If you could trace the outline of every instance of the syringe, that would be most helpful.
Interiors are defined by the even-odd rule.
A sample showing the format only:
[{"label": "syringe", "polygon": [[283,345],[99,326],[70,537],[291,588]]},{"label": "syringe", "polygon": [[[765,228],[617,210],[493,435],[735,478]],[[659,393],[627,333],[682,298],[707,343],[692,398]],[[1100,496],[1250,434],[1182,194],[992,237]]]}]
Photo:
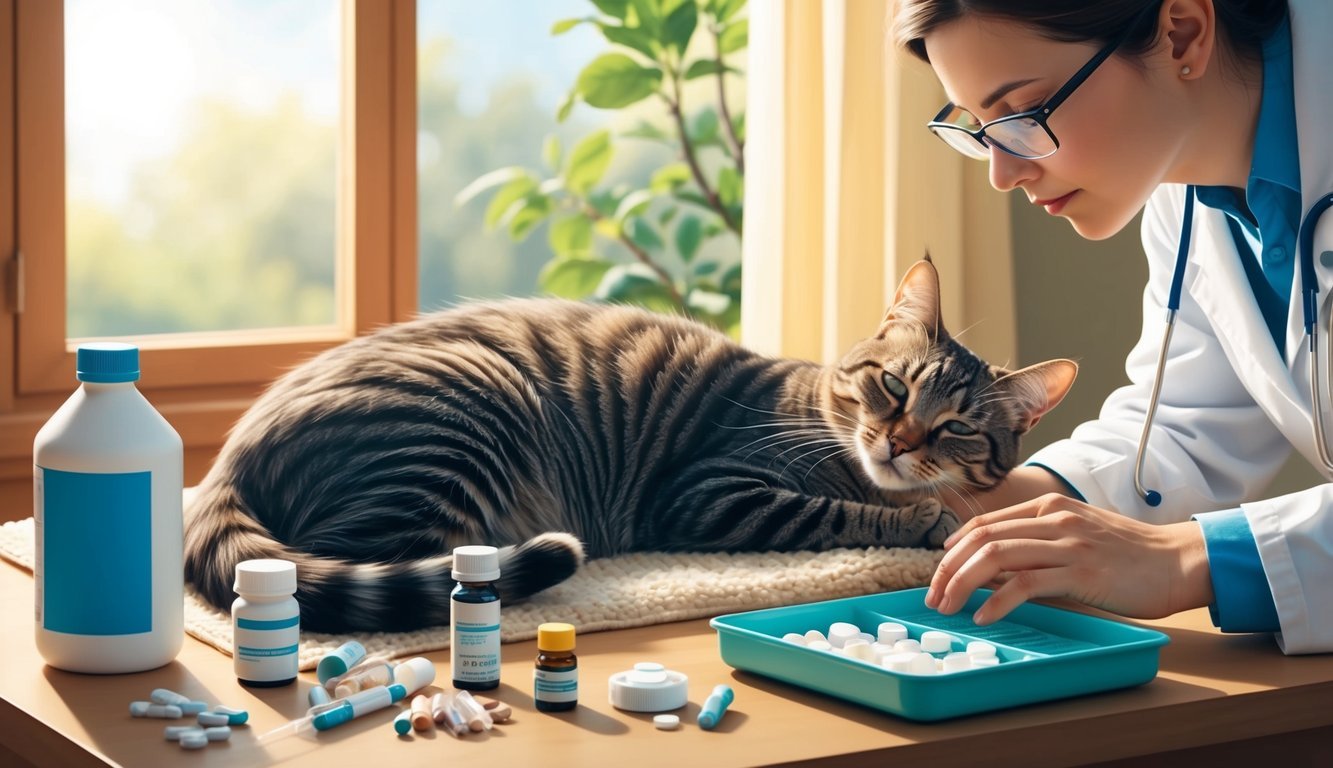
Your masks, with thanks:
[{"label": "syringe", "polygon": [[377,686],[336,701],[310,708],[306,715],[266,733],[259,737],[258,742],[264,744],[283,738],[308,732],[328,730],[363,715],[386,707],[407,697],[407,689],[401,684]]}]

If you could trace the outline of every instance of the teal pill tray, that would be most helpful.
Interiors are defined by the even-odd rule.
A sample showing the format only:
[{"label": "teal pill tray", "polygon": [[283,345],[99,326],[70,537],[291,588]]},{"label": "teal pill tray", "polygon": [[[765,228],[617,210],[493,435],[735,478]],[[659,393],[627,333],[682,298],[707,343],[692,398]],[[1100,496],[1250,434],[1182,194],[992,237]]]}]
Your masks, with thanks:
[{"label": "teal pill tray", "polygon": [[[994,625],[978,626],[969,619],[991,591],[978,589],[962,610],[948,617],[924,606],[925,588],[718,616],[709,623],[718,632],[722,660],[731,666],[918,721],[933,721],[1067,697],[1141,685],[1157,675],[1159,648],[1169,641],[1164,633],[1063,609],[1026,602]],[[783,635],[816,629],[825,634],[833,622],[849,622],[874,635],[881,622],[897,622],[907,626],[909,637],[918,639],[925,630],[941,630],[955,637],[954,650],[962,650],[970,640],[981,640],[996,646],[999,665],[926,676],[894,671],[872,663],[784,641]]]}]

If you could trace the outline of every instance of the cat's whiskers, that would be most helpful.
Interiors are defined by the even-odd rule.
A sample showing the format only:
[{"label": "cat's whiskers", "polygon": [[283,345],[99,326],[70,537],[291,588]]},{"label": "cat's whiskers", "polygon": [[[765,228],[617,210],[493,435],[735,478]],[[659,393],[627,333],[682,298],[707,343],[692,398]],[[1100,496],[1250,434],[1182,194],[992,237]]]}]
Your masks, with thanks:
[{"label": "cat's whiskers", "polygon": [[[815,462],[807,471],[803,477],[803,482],[808,478],[811,472],[822,463],[830,458],[848,455],[855,453],[855,448],[843,448],[842,450],[833,452]],[[809,453],[814,453],[822,449],[818,449]]]},{"label": "cat's whiskers", "polygon": [[[810,440],[813,434],[809,432],[789,432],[781,439],[773,440],[767,444],[758,447],[745,456],[748,462],[754,455],[763,451],[773,449],[785,443]],[[826,437],[818,438],[824,442],[841,442],[833,438]],[[773,458],[779,458],[791,449],[787,449]],[[800,447],[800,444],[794,447]]]}]

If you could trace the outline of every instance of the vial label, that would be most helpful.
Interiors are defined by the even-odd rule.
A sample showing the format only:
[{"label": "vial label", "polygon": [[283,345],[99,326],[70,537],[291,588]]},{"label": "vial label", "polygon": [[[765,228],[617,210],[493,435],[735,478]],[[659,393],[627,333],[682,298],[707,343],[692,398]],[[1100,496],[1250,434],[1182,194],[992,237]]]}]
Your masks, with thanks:
[{"label": "vial label", "polygon": [[299,615],[277,620],[258,620],[239,617],[234,619],[235,671],[238,678],[255,682],[265,682],[286,680],[297,676],[299,663]]},{"label": "vial label", "polygon": [[539,701],[555,703],[572,702],[577,701],[578,695],[578,669],[557,671],[534,669],[534,698]]},{"label": "vial label", "polygon": [[37,532],[37,572],[41,574],[38,596],[40,624],[46,630],[78,635],[127,635],[153,632],[151,473],[80,473],[38,467],[39,481],[35,486],[35,525]]},{"label": "vial label", "polygon": [[472,683],[484,683],[498,680],[500,672],[500,600],[484,603],[465,603],[454,600],[451,607],[451,667],[454,680]]}]

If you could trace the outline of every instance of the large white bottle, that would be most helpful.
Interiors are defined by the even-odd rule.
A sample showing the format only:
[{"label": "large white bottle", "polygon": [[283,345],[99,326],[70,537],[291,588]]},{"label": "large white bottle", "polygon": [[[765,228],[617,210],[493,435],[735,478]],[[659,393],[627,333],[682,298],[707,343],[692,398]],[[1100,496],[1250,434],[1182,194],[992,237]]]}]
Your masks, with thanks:
[{"label": "large white bottle", "polygon": [[34,446],[36,645],[49,665],[70,671],[92,673],[128,673],[160,667],[174,659],[183,644],[183,453],[181,437],[138,391],[139,353],[134,345],[107,342],[81,345],[77,351],[77,378],[83,383],[38,432]]}]

